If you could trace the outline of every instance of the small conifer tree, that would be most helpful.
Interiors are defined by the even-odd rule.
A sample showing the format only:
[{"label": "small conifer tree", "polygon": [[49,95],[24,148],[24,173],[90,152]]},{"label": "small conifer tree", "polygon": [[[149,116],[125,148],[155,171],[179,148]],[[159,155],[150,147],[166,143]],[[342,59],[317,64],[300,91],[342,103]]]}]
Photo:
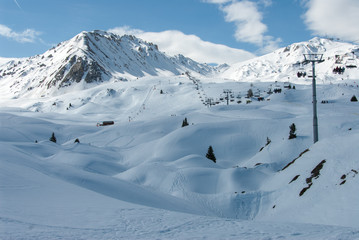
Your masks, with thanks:
[{"label": "small conifer tree", "polygon": [[49,140],[55,143],[57,142],[57,140],[53,131],[52,135]]},{"label": "small conifer tree", "polygon": [[182,123],[182,127],[188,126],[189,124],[187,120],[187,118],[185,118]]},{"label": "small conifer tree", "polygon": [[247,98],[249,98],[253,97],[254,94],[253,93],[252,89],[249,89],[247,92]]},{"label": "small conifer tree", "polygon": [[353,102],[357,102],[358,101],[355,95],[353,95],[350,101]]},{"label": "small conifer tree", "polygon": [[77,137],[74,142],[75,143],[80,143],[79,139]]},{"label": "small conifer tree", "polygon": [[295,134],[296,130],[296,127],[294,123],[292,123],[289,128],[290,128],[289,137],[288,139],[291,139],[296,138],[296,132]]},{"label": "small conifer tree", "polygon": [[214,152],[212,146],[209,146],[206,156],[206,158],[207,158],[211,160],[215,163],[216,163],[216,158],[214,154]]}]

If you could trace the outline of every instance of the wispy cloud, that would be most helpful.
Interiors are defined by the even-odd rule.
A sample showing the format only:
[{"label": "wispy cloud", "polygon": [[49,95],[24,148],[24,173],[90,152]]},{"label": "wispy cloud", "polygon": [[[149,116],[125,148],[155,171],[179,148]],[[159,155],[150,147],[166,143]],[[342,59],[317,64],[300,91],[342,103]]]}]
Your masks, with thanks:
[{"label": "wispy cloud", "polygon": [[267,25],[263,21],[263,13],[259,11],[259,6],[267,7],[272,4],[272,0],[261,0],[256,2],[247,0],[203,0],[207,3],[218,4],[220,9],[224,14],[225,21],[230,22],[235,24],[236,28],[234,35],[235,39],[240,42],[244,42],[253,44],[261,48],[259,52],[264,52],[271,51],[277,48],[279,43],[281,42],[281,38],[275,38],[265,34],[268,30]]},{"label": "wispy cloud", "polygon": [[272,0],[259,0],[259,3],[265,5],[263,6],[267,7],[272,5]]},{"label": "wispy cloud", "polygon": [[359,42],[359,20],[358,16],[359,10],[359,0],[305,0],[304,5],[307,11],[303,16],[305,24],[306,24],[309,30],[313,31],[314,34],[322,36],[326,36],[337,37],[345,40]]},{"label": "wispy cloud", "polygon": [[10,28],[5,25],[1,24],[0,25],[0,36],[2,36],[16,41],[22,43],[31,43],[36,41],[41,33],[32,29],[27,29],[22,32],[16,32],[14,31]]},{"label": "wispy cloud", "polygon": [[147,32],[137,29],[132,29],[128,25],[107,30],[119,35],[128,34],[134,35],[144,40],[155,43],[159,46],[160,50],[165,52],[170,55],[182,54],[195,60],[200,62],[213,63],[219,63],[217,64],[226,63],[231,64],[246,60],[255,57],[255,55],[246,51],[229,47],[224,45],[212,43],[207,41],[205,41],[194,35],[187,35],[180,31],[175,30],[171,30],[160,32]]},{"label": "wispy cloud", "polygon": [[15,4],[19,7],[18,8],[22,9],[17,0],[14,0]]}]

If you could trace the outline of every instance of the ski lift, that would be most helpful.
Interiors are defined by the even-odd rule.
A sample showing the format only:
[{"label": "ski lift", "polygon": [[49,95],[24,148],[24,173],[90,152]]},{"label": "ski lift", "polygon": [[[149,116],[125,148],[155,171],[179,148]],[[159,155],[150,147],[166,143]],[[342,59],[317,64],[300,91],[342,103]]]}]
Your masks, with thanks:
[{"label": "ski lift", "polygon": [[301,77],[305,77],[307,75],[305,70],[303,66],[302,67],[302,63],[297,73],[297,77],[300,78]]},{"label": "ski lift", "polygon": [[261,90],[257,90],[254,94],[254,98],[255,97],[257,98],[261,96],[260,91]]},{"label": "ski lift", "polygon": [[338,64],[342,64],[342,57],[339,55],[335,55],[335,63]]},{"label": "ski lift", "polygon": [[333,67],[333,74],[344,74],[345,68],[343,65],[337,65]]},{"label": "ski lift", "polygon": [[312,78],[313,76],[313,71],[311,69],[308,73],[308,78]]},{"label": "ski lift", "polygon": [[357,68],[356,60],[354,58],[351,58],[347,59],[347,60],[345,64],[346,68]]},{"label": "ski lift", "polygon": [[355,53],[356,52],[352,51],[353,56],[352,58],[348,58],[345,64],[347,68],[357,68],[357,65],[355,57]]},{"label": "ski lift", "polygon": [[291,86],[290,82],[284,82],[284,83],[283,87],[289,89],[291,88]]}]

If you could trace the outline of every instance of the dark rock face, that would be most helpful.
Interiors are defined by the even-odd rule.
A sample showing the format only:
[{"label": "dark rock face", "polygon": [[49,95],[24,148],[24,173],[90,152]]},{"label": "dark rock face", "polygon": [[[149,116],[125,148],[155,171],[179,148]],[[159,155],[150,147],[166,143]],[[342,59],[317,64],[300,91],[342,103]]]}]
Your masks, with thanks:
[{"label": "dark rock face", "polygon": [[[63,79],[60,84],[60,87],[71,85],[72,82],[76,82],[77,83],[81,81],[84,74],[87,69],[87,65],[85,61],[80,57],[79,56],[76,60],[76,64],[75,62],[71,67],[70,70]],[[76,56],[73,56],[73,58],[76,58]]]},{"label": "dark rock face", "polygon": [[86,76],[85,78],[85,82],[90,83],[95,82],[99,82],[103,81],[102,74],[103,73],[107,75],[107,74],[106,70],[102,67],[96,62],[91,62],[88,67],[88,71]]},{"label": "dark rock face", "polygon": [[[54,86],[60,81],[59,88],[69,86],[74,82],[78,83],[83,80],[87,83],[98,82],[102,82],[103,80],[102,74],[106,74],[106,70],[102,67],[96,62],[86,60],[81,57],[73,56],[66,65],[61,67],[59,71],[57,72],[53,80],[51,80],[47,86],[47,88]],[[65,75],[66,71],[68,73]]]}]

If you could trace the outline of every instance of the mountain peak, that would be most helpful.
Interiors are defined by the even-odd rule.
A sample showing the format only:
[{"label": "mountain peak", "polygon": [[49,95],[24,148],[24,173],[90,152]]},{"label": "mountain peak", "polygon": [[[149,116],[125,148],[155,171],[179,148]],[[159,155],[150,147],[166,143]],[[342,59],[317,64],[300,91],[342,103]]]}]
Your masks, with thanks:
[{"label": "mountain peak", "polygon": [[85,88],[87,83],[97,83],[110,80],[113,81],[119,81],[129,79],[134,79],[148,75],[156,76],[164,73],[178,75],[187,71],[192,71],[198,73],[209,73],[214,69],[207,65],[198,63],[190,59],[183,56],[173,57],[168,56],[159,50],[157,45],[142,40],[131,35],[127,35],[119,36],[105,31],[97,30],[88,32],[86,31],[81,32],[71,39],[63,42],[41,55],[35,56],[19,62],[11,64],[4,69],[0,69],[1,77],[19,79],[16,84],[11,85],[12,92],[20,95],[37,93],[42,95],[50,92],[54,92],[58,89],[78,83],[82,83]]}]

